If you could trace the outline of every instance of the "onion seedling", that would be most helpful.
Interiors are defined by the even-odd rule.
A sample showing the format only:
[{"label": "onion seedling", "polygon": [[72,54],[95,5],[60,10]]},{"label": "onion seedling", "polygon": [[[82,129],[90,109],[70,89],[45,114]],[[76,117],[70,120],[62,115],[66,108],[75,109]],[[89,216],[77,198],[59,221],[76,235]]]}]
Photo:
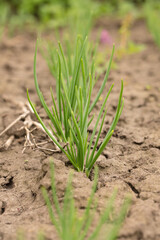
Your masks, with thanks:
[{"label": "onion seedling", "polygon": [[[54,175],[54,166],[51,162],[51,182],[52,200],[50,200],[46,189],[42,186],[42,191],[44,199],[48,208],[50,218],[52,223],[55,227],[60,240],[83,240],[87,238],[89,240],[100,239],[100,231],[102,227],[107,223],[113,224],[112,226],[103,239],[111,240],[115,240],[117,237],[120,229],[128,211],[129,206],[132,200],[128,197],[125,199],[123,204],[117,217],[115,217],[111,222],[110,217],[112,213],[113,216],[114,204],[117,194],[117,190],[114,191],[108,202],[106,207],[100,217],[95,228],[91,231],[91,227],[93,223],[94,218],[97,206],[97,201],[95,201],[95,194],[97,186],[98,180],[98,167],[95,168],[95,175],[93,184],[90,196],[88,200],[87,205],[81,217],[80,215],[79,217],[78,210],[75,205],[72,188],[72,175],[70,174],[67,185],[62,206],[60,204],[56,192],[56,187]],[[52,206],[51,201],[54,205],[54,209]]]},{"label": "onion seedling", "polygon": [[[50,110],[45,101],[42,93],[39,88],[36,72],[37,43],[36,46],[34,61],[34,77],[36,90],[42,105],[51,122],[50,127],[51,131],[46,126],[37,112],[33,103],[31,101],[27,90],[27,94],[29,102],[37,118],[48,135],[52,140],[63,152],[78,171],[85,171],[88,177],[94,164],[106,146],[110,139],[116,126],[122,112],[124,102],[122,98],[123,90],[123,80],[121,83],[121,88],[116,113],[112,123],[108,131],[99,148],[97,149],[98,144],[104,123],[106,113],[105,106],[114,84],[111,85],[109,90],[105,97],[104,101],[99,112],[90,140],[88,136],[88,128],[94,117],[92,111],[99,99],[105,87],[110,71],[114,50],[114,45],[105,76],[101,86],[93,101],[91,103],[91,98],[96,79],[94,58],[90,64],[89,63],[90,59],[87,54],[87,38],[78,37],[74,57],[74,62],[71,77],[69,73],[69,66],[66,60],[65,54],[60,43],[59,44],[59,51],[57,51],[57,62],[58,74],[56,78],[56,98],[51,88],[51,94],[53,103],[52,110]],[[66,143],[66,149],[62,148],[61,142]],[[97,136],[96,131],[100,125]],[[96,139],[93,145],[93,138],[97,138]]]}]

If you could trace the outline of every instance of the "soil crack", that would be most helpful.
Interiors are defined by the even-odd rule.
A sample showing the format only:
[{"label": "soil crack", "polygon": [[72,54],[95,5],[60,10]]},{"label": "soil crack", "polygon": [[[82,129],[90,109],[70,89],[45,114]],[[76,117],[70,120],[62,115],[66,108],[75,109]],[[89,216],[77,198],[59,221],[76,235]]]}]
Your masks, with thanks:
[{"label": "soil crack", "polygon": [[160,150],[160,145],[158,145],[150,144],[149,147],[151,148],[155,148]]},{"label": "soil crack", "polygon": [[3,200],[0,204],[0,215],[1,215],[5,212],[6,206],[6,204]]},{"label": "soil crack", "polygon": [[140,198],[140,193],[132,183],[125,181],[125,182],[130,188],[137,196],[135,197]]},{"label": "soil crack", "polygon": [[143,238],[143,233],[140,231],[136,231],[133,233],[125,235],[123,234],[118,237],[118,239],[122,239],[120,238],[125,239],[123,238],[127,239],[130,239],[135,236],[137,240],[141,240],[145,238]]}]

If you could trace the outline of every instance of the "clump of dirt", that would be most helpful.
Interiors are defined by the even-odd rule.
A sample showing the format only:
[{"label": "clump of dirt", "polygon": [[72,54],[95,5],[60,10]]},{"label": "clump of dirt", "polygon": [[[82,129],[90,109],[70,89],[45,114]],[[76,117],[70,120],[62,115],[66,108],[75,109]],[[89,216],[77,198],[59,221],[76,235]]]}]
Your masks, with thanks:
[{"label": "clump of dirt", "polygon": [[[120,79],[124,78],[124,93],[125,103],[123,113],[114,133],[108,145],[97,162],[99,169],[99,177],[98,188],[96,194],[99,199],[99,209],[101,210],[116,186],[119,190],[115,206],[118,210],[124,198],[129,192],[132,196],[133,202],[119,236],[120,240],[147,240],[152,239],[156,240],[160,239],[160,185],[159,181],[160,171],[160,163],[159,159],[160,151],[160,130],[159,126],[160,120],[160,99],[159,76],[160,51],[155,45],[142,20],[132,26],[132,34],[131,38],[137,43],[145,44],[145,50],[139,53],[124,57],[119,61],[116,69],[111,71],[108,81],[108,87],[114,80],[115,86],[110,98],[108,114],[106,120],[101,139],[104,137],[114,116],[120,87]],[[23,127],[25,119],[22,119],[1,137],[0,142],[1,146],[5,143],[10,136],[14,136],[9,148],[0,148],[0,218],[1,224],[0,235],[0,239],[7,240],[16,239],[17,231],[22,230],[26,233],[26,239],[35,239],[39,230],[43,230],[47,239],[57,239],[56,232],[49,219],[48,213],[41,192],[41,186],[45,186],[50,191],[50,184],[49,155],[52,155],[55,166],[55,176],[58,196],[60,201],[63,201],[64,192],[69,173],[72,168],[74,172],[73,185],[77,208],[84,209],[91,190],[92,180],[86,178],[85,174],[76,172],[62,153],[56,152],[54,153],[37,148],[29,149],[24,147],[26,131]],[[1,81],[0,90],[0,132],[2,132],[6,126],[14,121],[18,116],[22,114],[22,110],[16,103],[26,103],[26,89],[29,88],[30,96],[33,101],[37,104],[42,117],[46,118],[40,106],[35,90],[33,78],[33,62],[34,48],[36,37],[27,34],[25,35],[17,36],[11,39],[4,37],[0,44],[0,49],[3,56],[0,60],[0,77]],[[38,81],[46,99],[50,101],[49,85],[55,87],[55,83],[49,71],[45,62],[39,54],[37,64]],[[32,129],[37,141],[47,141],[46,135],[41,131]],[[117,28],[117,24],[107,23],[103,22],[103,27],[113,26],[112,30],[113,36],[116,36]],[[98,113],[101,103],[100,101],[94,111]],[[97,83],[96,94],[101,83],[101,78]],[[54,146],[47,145],[47,149]],[[92,131],[93,127],[89,130]]]}]

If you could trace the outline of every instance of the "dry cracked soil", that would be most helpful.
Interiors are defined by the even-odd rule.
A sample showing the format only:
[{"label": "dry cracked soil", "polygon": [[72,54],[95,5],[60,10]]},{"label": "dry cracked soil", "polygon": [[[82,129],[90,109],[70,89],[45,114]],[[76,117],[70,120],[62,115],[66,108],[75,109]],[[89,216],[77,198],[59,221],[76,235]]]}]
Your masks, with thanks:
[{"label": "dry cracked soil", "polygon": [[[160,240],[160,234],[160,113],[160,51],[153,41],[143,21],[137,21],[132,25],[131,38],[136,44],[145,44],[145,49],[141,52],[125,56],[117,61],[117,67],[111,70],[107,84],[108,88],[114,81],[115,85],[108,106],[108,112],[103,129],[101,141],[105,135],[114,116],[120,88],[120,80],[124,78],[124,96],[125,102],[123,112],[115,131],[109,143],[97,163],[99,170],[98,188],[96,194],[99,200],[98,209],[101,210],[116,186],[119,190],[114,208],[118,209],[128,192],[132,197],[132,203],[118,238],[122,240]],[[49,159],[52,155],[55,165],[55,173],[57,192],[60,202],[63,198],[65,186],[71,165],[62,153],[55,153],[27,148],[23,152],[25,140],[24,117],[0,137],[0,240],[9,240],[16,239],[17,231],[23,230],[28,240],[36,239],[36,235],[39,230],[43,230],[47,239],[57,239],[55,230],[50,222],[47,210],[40,189],[42,185],[50,190]],[[29,87],[30,98],[37,104],[39,112],[44,120],[48,120],[42,109],[35,91],[33,75],[33,60],[36,35],[24,33],[11,38],[4,36],[0,43],[0,50],[1,54],[0,65],[0,133],[22,113],[22,104],[27,102],[26,91]],[[74,171],[73,185],[76,204],[79,209],[84,209],[92,186],[92,178],[88,179],[85,174]],[[45,61],[39,52],[37,63],[37,73],[40,86],[48,103],[51,102],[49,90],[51,84],[55,90],[55,82],[49,71]],[[98,23],[93,32],[100,26],[109,31],[114,39],[118,30],[118,24],[104,19]],[[48,139],[42,131],[32,128],[32,132],[37,142],[43,142]],[[95,94],[102,82],[103,76],[98,80],[95,90]],[[9,139],[13,141],[6,151],[4,144]],[[99,111],[102,102],[98,102],[94,113]],[[45,147],[53,149],[52,143],[48,143]],[[89,130],[93,131],[94,121]],[[101,48],[105,50],[104,44]]]}]

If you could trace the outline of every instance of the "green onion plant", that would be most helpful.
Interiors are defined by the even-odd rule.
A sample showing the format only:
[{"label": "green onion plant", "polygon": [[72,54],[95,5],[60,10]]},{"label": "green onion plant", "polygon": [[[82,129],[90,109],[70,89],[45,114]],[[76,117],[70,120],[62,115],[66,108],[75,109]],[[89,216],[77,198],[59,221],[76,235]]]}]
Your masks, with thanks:
[{"label": "green onion plant", "polygon": [[[120,229],[125,218],[131,201],[129,197],[125,199],[123,204],[118,215],[111,222],[110,217],[112,213],[113,216],[114,204],[117,194],[117,190],[114,191],[111,197],[108,202],[106,207],[100,217],[95,228],[91,230],[93,223],[94,218],[97,207],[97,201],[95,201],[95,194],[97,186],[98,178],[98,168],[95,168],[95,175],[93,184],[90,196],[88,200],[87,205],[82,215],[79,217],[78,211],[75,205],[72,188],[72,174],[70,174],[67,185],[65,193],[63,202],[63,206],[60,205],[56,192],[56,187],[54,175],[54,166],[51,162],[51,181],[52,201],[49,197],[46,189],[42,186],[42,191],[44,199],[48,208],[50,218],[52,223],[55,227],[60,240],[82,240],[86,239],[89,240],[100,239],[100,231],[103,226],[108,223],[113,224],[109,231],[107,231],[107,235],[104,239],[109,240],[113,240],[117,238]],[[52,207],[52,203],[53,201],[54,207]]]},{"label": "green onion plant", "polygon": [[[123,89],[123,80],[121,83],[121,88],[116,113],[112,123],[98,150],[97,147],[104,123],[106,112],[105,106],[114,84],[111,85],[109,90],[105,97],[99,112],[94,128],[90,137],[88,133],[88,128],[94,117],[92,111],[99,99],[105,87],[110,71],[114,50],[114,46],[105,76],[101,86],[94,99],[91,100],[93,90],[96,80],[96,73],[94,59],[94,52],[88,57],[87,38],[77,37],[77,41],[73,58],[73,62],[71,64],[69,53],[66,57],[60,42],[58,43],[59,48],[57,51],[57,62],[56,69],[59,69],[56,75],[56,95],[51,87],[51,94],[53,105],[50,110],[47,105],[38,84],[36,72],[36,63],[38,43],[36,46],[34,61],[34,78],[36,90],[41,103],[50,120],[50,129],[46,126],[38,114],[34,105],[30,99],[28,91],[27,94],[29,102],[37,118],[48,135],[52,140],[63,152],[78,171],[85,171],[88,177],[94,164],[106,146],[110,139],[120,117],[123,107],[123,101],[122,97]],[[66,150],[62,146],[62,142],[66,144]],[[96,134],[97,129],[98,129],[98,133]]]}]

